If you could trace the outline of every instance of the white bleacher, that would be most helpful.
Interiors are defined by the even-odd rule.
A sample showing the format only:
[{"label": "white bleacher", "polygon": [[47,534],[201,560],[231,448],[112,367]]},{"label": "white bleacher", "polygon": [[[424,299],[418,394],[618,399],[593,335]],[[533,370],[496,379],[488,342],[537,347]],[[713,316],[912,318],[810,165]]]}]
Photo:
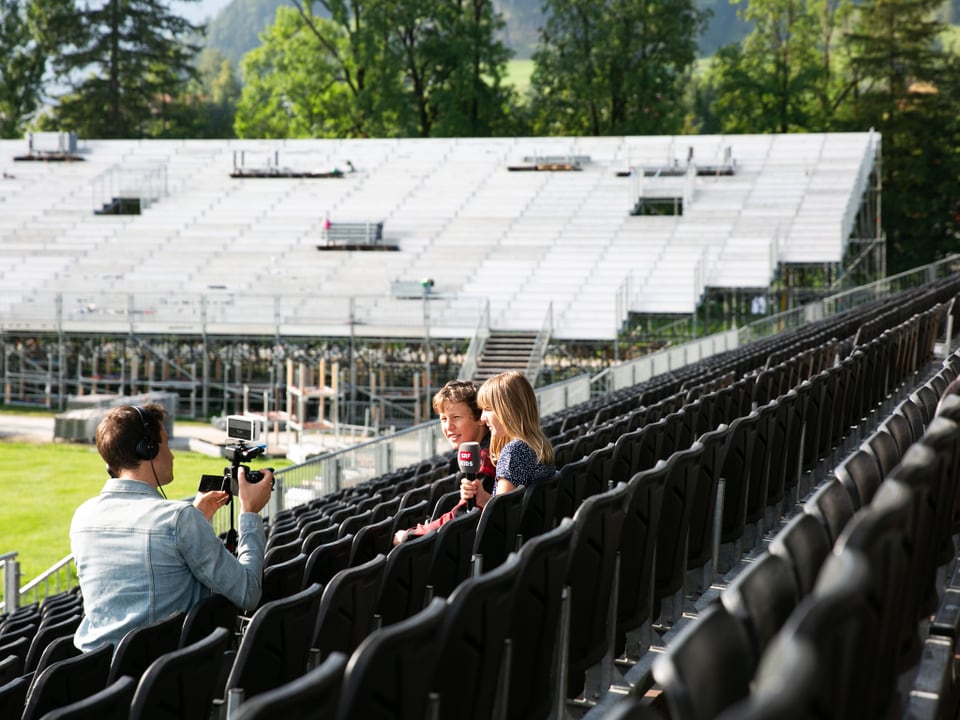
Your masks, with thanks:
[{"label": "white bleacher", "polygon": [[[284,328],[349,333],[349,298],[354,296],[365,318],[355,331],[367,335],[387,326],[394,335],[423,333],[422,306],[392,296],[393,285],[435,278],[431,333],[452,336],[475,327],[479,310],[488,301],[492,327],[534,331],[552,308],[555,336],[566,339],[612,339],[621,319],[623,297],[637,313],[692,313],[705,287],[766,288],[779,263],[837,263],[842,259],[880,138],[868,133],[806,135],[460,139],[83,141],[78,144],[82,163],[14,163],[26,141],[0,141],[0,255],[4,260],[0,320],[38,316],[57,290],[69,294],[74,317],[105,317],[114,300],[95,301],[98,293],[136,296],[147,291],[169,300],[145,302],[145,332],[151,316],[190,319],[205,292],[211,326],[223,329],[238,315],[275,323],[277,302]],[[109,178],[152,172],[162,167],[166,190],[137,216],[94,215]],[[319,251],[326,217],[333,222],[384,222],[384,241],[399,248],[396,252]],[[638,187],[651,196],[687,196],[682,216],[630,216]],[[621,175],[632,169],[685,168],[690,152],[698,167],[718,167],[731,158],[735,174],[641,178]],[[241,158],[245,170],[271,167],[301,172],[344,171],[341,178],[234,178],[229,175]],[[588,158],[576,171],[507,171],[537,158]],[[122,305],[109,311],[122,316]]]}]

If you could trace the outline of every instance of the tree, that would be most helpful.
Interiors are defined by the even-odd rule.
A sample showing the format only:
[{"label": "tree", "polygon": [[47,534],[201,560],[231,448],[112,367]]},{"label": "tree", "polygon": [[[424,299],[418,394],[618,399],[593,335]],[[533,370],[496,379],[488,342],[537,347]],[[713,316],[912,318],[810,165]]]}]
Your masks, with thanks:
[{"label": "tree", "polygon": [[497,37],[503,28],[503,20],[495,11],[490,0],[434,0],[425,11],[424,0],[401,0],[383,4],[384,14],[379,19],[386,42],[385,54],[396,59],[402,73],[402,94],[399,98],[399,117],[412,118],[415,124],[410,133],[424,137],[437,136],[490,136],[506,126],[507,110],[513,99],[510,91],[502,85],[506,64],[511,54]]},{"label": "tree", "polygon": [[934,18],[940,3],[932,0],[872,0],[860,8],[853,30],[848,34],[852,72],[856,85],[849,116],[851,125],[877,128],[883,135],[883,161],[884,225],[888,241],[888,267],[894,272],[929,261],[946,252],[955,250],[958,228],[958,198],[960,194],[960,127],[957,119],[960,114],[960,61],[942,51],[943,23]]},{"label": "tree", "polygon": [[546,21],[534,59],[536,66],[531,82],[536,119],[535,132],[546,134],[597,135],[674,133],[683,125],[683,106],[680,100],[689,71],[697,56],[697,38],[706,21],[706,14],[697,8],[692,0],[545,0]]},{"label": "tree", "polygon": [[243,87],[237,107],[234,130],[239,137],[281,138],[288,137],[347,137],[355,135],[359,122],[353,102],[355,97],[343,79],[342,68],[329,54],[318,52],[316,33],[321,33],[340,57],[348,57],[347,40],[329,20],[311,17],[312,29],[295,8],[279,8],[274,23],[261,35],[262,45],[246,55],[241,64]]},{"label": "tree", "polygon": [[236,130],[240,136],[276,137],[281,136],[364,137],[491,135],[510,127],[510,108],[514,95],[501,84],[509,52],[495,37],[502,25],[489,0],[396,0],[368,5],[352,0],[321,0],[314,5],[294,0],[295,11],[280,7],[274,25],[262,35],[264,45],[248,54],[242,65],[245,88],[238,110]]},{"label": "tree", "polygon": [[39,105],[42,93],[45,56],[31,31],[29,17],[32,5],[18,0],[0,0],[0,138],[14,138],[22,136],[25,126]]},{"label": "tree", "polygon": [[711,110],[718,118],[719,130],[727,132],[767,132],[822,131],[828,129],[840,101],[849,90],[849,84],[838,84],[835,52],[837,30],[851,11],[848,0],[750,0],[741,11],[741,17],[753,27],[740,45],[726,45],[716,54],[706,81],[715,97]]},{"label": "tree", "polygon": [[189,81],[182,94],[166,104],[165,116],[166,120],[164,137],[201,138],[235,138],[234,125],[237,104],[241,91],[241,86],[231,62],[219,50],[207,48],[200,53],[197,64],[197,78]]},{"label": "tree", "polygon": [[163,0],[107,0],[88,2],[80,8],[64,0],[37,0],[43,4],[43,33],[58,81],[69,88],[53,111],[54,122],[63,129],[75,130],[83,136],[109,138],[163,136],[166,130],[165,112],[170,99],[180,96],[187,81],[196,75],[191,61],[199,48],[194,39],[198,29],[181,17],[171,14]]}]

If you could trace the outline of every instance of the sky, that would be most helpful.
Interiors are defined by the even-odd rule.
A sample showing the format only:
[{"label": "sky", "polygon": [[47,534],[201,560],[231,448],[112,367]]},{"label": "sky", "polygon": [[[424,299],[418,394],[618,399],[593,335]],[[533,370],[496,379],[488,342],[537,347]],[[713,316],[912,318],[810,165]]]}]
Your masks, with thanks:
[{"label": "sky", "polygon": [[231,2],[231,0],[200,0],[197,2],[190,2],[179,0],[171,0],[170,5],[172,11],[194,23],[202,22],[208,19],[212,19],[220,10]]}]

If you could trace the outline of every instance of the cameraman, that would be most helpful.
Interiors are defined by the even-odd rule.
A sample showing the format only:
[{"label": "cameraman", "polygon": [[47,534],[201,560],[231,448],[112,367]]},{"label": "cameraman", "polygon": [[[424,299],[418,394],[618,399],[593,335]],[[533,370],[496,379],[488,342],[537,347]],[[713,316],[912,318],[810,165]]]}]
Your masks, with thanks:
[{"label": "cameraman", "polygon": [[74,514],[70,535],[84,606],[84,616],[73,641],[82,652],[112,642],[114,649],[128,631],[163,618],[177,611],[186,611],[211,594],[222,594],[241,609],[253,610],[260,600],[265,536],[259,512],[270,499],[273,477],[266,469],[261,483],[248,484],[242,467],[239,472],[239,537],[236,558],[225,547],[209,522],[217,508],[230,500],[226,492],[200,493],[193,503],[166,500],[162,487],[173,481],[173,458],[164,424],[165,408],[154,403],[143,406],[126,405],[112,409],[96,429],[96,445],[110,476],[99,496],[83,503]]}]

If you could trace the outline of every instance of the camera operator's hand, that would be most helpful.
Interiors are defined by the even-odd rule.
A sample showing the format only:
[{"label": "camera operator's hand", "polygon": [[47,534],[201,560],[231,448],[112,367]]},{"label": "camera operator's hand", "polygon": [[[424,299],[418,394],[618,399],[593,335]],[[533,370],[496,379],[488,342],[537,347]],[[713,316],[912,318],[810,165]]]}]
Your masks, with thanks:
[{"label": "camera operator's hand", "polygon": [[257,483],[249,483],[246,479],[246,471],[242,465],[238,469],[238,481],[240,505],[240,512],[249,512],[258,513],[269,502],[273,485],[273,472],[267,468],[262,469],[263,479]]},{"label": "camera operator's hand", "polygon": [[229,501],[229,494],[224,491],[211,491],[209,492],[198,492],[194,498],[193,505],[202,512],[209,522],[211,521],[216,511]]}]

